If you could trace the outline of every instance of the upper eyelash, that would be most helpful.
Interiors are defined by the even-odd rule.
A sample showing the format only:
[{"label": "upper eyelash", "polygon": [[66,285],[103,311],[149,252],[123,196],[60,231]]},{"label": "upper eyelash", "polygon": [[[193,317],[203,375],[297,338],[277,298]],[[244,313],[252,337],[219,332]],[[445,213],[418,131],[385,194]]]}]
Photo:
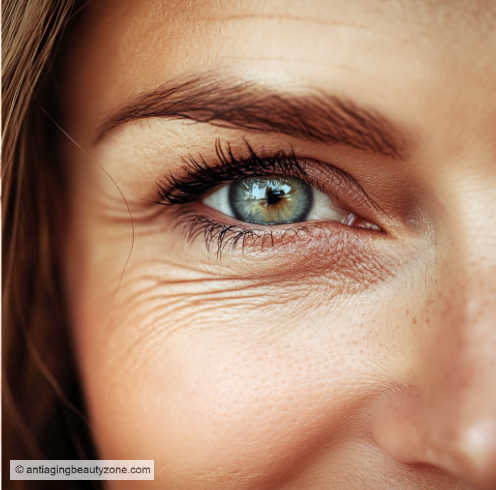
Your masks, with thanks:
[{"label": "upper eyelash", "polygon": [[261,171],[268,171],[298,177],[305,181],[309,180],[305,171],[301,166],[293,151],[288,153],[281,150],[269,157],[259,157],[248,141],[244,140],[249,156],[245,158],[236,158],[229,143],[223,148],[219,138],[215,143],[215,151],[218,163],[212,164],[208,163],[202,155],[198,158],[190,157],[186,159],[185,176],[180,177],[170,176],[157,183],[159,203],[169,205],[184,204],[198,199],[209,190],[224,183],[241,178],[260,174]]}]

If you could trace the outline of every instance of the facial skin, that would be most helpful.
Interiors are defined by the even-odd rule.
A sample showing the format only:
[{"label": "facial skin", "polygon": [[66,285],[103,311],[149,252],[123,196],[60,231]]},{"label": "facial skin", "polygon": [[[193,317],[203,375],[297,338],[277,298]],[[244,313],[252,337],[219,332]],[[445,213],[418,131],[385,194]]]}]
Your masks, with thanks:
[{"label": "facial skin", "polygon": [[[155,482],[109,481],[109,488],[207,489],[496,489],[496,72],[496,23],[492,2],[294,1],[117,1],[90,4],[68,52],[62,98],[65,110],[64,128],[78,145],[65,140],[61,149],[71,171],[72,208],[65,263],[74,337],[95,440],[102,459],[154,459]],[[333,166],[352,176],[377,206],[359,205],[355,197],[342,197],[322,172],[320,184],[368,221],[382,228],[380,233],[329,222],[309,222],[302,233],[289,233],[273,244],[249,241],[244,248],[226,246],[219,257],[213,244],[208,251],[203,235],[188,241],[186,225],[177,225],[186,210],[232,225],[237,221],[198,202],[173,207],[157,204],[157,181],[184,174],[184,160],[192,156],[215,162],[216,139],[246,159],[246,139],[258,154],[291,149],[297,157]],[[402,143],[402,155],[387,155],[351,146],[301,138],[285,131],[248,129],[168,117],[143,118],[115,126],[97,140],[102,122],[140,95],[191,77],[209,77],[221,85],[234,80],[289,97],[325,91],[388,119]]]}]

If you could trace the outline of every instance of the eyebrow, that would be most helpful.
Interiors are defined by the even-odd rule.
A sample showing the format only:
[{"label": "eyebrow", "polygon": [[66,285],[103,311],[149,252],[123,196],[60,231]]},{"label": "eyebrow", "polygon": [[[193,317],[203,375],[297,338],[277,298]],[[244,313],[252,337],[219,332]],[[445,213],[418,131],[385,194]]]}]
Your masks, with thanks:
[{"label": "eyebrow", "polygon": [[141,94],[107,117],[100,126],[95,144],[102,140],[111,130],[128,122],[145,118],[155,118],[184,119],[231,129],[243,129],[251,131],[280,133],[306,140],[333,145],[339,144],[397,159],[404,159],[408,147],[406,134],[380,113],[360,106],[351,101],[320,89],[310,89],[294,92],[276,89],[248,81],[228,79],[206,75],[189,78],[180,82],[171,81],[150,92]]}]

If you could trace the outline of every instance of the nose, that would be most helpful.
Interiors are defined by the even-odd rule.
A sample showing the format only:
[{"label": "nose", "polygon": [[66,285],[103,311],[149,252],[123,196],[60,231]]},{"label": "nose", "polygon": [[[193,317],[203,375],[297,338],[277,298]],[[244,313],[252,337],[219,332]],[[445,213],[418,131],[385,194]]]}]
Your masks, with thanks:
[{"label": "nose", "polygon": [[436,289],[440,295],[423,310],[425,315],[418,329],[419,345],[415,352],[409,375],[395,387],[382,394],[373,407],[372,430],[377,444],[386,452],[402,463],[428,465],[468,483],[469,488],[496,490],[496,252],[493,240],[488,240],[485,247],[464,247],[465,260],[455,260],[462,252],[458,248],[439,269]]},{"label": "nose", "polygon": [[447,396],[443,391],[435,396],[420,393],[411,387],[404,387],[385,395],[374,407],[374,425],[373,430],[376,441],[385,451],[402,463],[429,465],[471,485],[476,489],[492,490],[496,489],[496,426],[494,386],[488,386],[482,395],[484,399],[475,395],[466,397],[465,405],[468,411],[461,410],[461,400],[455,396]]}]

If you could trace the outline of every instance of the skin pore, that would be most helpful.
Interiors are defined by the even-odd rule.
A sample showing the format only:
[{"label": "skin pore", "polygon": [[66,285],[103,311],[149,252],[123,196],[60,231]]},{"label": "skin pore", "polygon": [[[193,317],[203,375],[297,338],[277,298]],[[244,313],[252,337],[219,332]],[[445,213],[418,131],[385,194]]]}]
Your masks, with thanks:
[{"label": "skin pore", "polygon": [[[490,2],[302,1],[121,1],[91,2],[64,61],[63,126],[73,141],[63,140],[61,151],[71,170],[71,209],[65,264],[74,338],[95,441],[102,459],[154,459],[155,482],[109,481],[109,488],[212,489],[488,489],[496,486],[496,273],[496,108],[495,19]],[[321,217],[301,224],[266,226],[244,223],[202,202],[219,186],[175,205],[160,199],[178,193],[176,183],[185,179],[192,160],[219,167],[219,154],[232,155],[231,168],[246,167],[249,157],[263,165],[276,154],[297,160],[314,186],[334,203],[360,218],[349,225]],[[280,165],[270,175],[282,173]]]}]

